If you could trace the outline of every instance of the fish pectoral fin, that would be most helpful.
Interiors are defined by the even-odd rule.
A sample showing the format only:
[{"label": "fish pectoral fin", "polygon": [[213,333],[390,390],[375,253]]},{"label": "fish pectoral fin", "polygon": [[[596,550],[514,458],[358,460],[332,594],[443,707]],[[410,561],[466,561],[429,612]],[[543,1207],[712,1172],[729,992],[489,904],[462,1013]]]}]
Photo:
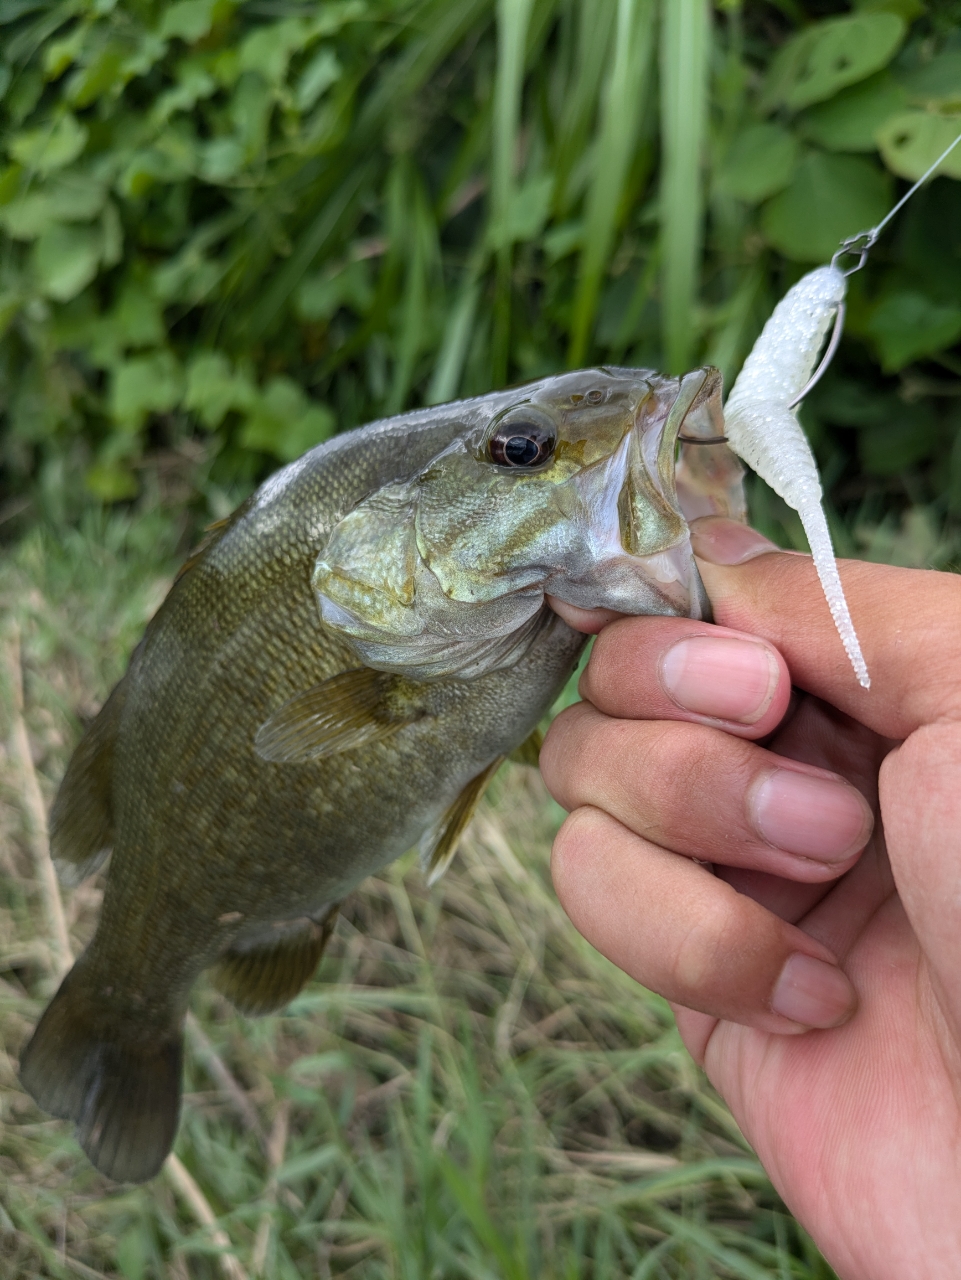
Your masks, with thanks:
[{"label": "fish pectoral fin", "polygon": [[115,744],[126,693],[125,682],[120,681],[82,738],[70,761],[51,810],[50,825],[51,854],[60,880],[68,886],[77,885],[99,868],[109,853],[113,842],[113,820],[111,796]]},{"label": "fish pectoral fin", "polygon": [[508,759],[513,762],[538,768],[540,753],[544,739],[544,734],[539,727],[535,727],[529,735],[509,754]]},{"label": "fish pectoral fin", "polygon": [[364,668],[341,673],[293,697],[272,714],[258,729],[254,742],[256,754],[263,760],[274,763],[303,763],[353,749],[363,744],[386,738],[404,726],[422,717],[424,711],[415,698],[406,695],[410,686],[398,676]]},{"label": "fish pectoral fin", "polygon": [[297,995],[312,976],[334,929],[340,904],[334,904],[319,922],[308,918],[301,929],[264,944],[228,950],[211,970],[211,979],[216,988],[231,1001],[240,1012],[253,1016],[271,1013],[281,1008]]},{"label": "fish pectoral fin", "polygon": [[491,779],[505,759],[500,755],[490,765],[467,784],[454,802],[437,822],[431,826],[422,838],[419,845],[421,865],[429,885],[433,885],[446,871],[456,853],[460,839],[472,817]]}]

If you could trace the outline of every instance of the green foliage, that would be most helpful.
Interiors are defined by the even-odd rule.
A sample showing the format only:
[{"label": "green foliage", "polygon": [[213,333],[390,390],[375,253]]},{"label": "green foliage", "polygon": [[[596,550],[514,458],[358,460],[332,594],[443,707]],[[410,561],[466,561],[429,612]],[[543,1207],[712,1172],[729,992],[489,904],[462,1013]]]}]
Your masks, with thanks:
[{"label": "green foliage", "polygon": [[[180,492],[200,492],[216,515],[259,477],[335,431],[420,403],[434,403],[593,360],[677,369],[708,359],[733,376],[772,305],[803,268],[831,257],[839,239],[870,226],[961,128],[961,4],[894,0],[784,2],[683,0],[482,0],[0,0],[0,481],[9,503],[65,485],[73,513],[84,500],[125,501],[141,491],[146,466],[180,467]],[[961,147],[889,230],[854,285],[848,331],[828,387],[836,401],[869,394],[886,406],[872,426],[847,423],[823,394],[805,410],[840,507],[855,521],[865,502],[892,512],[922,502],[940,523],[956,510],[944,461],[958,435]],[[922,403],[933,425],[906,466],[880,467],[882,423],[896,424],[905,402]]]}]

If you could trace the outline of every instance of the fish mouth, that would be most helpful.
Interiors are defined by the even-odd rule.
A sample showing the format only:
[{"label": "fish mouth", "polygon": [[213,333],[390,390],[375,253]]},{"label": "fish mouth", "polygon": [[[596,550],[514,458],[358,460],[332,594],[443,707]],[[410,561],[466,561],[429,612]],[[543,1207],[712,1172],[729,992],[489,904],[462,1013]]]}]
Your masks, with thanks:
[{"label": "fish mouth", "polygon": [[717,434],[714,409],[720,406],[721,374],[710,367],[692,371],[679,379],[652,378],[620,445],[602,468],[589,468],[574,481],[587,516],[591,573],[576,573],[547,588],[552,595],[583,608],[608,608],[631,614],[652,614],[701,618],[709,616],[709,604],[692,555],[688,523],[679,504],[675,478],[675,463],[679,433],[707,438]]},{"label": "fish mouth", "polygon": [[707,599],[691,553],[689,528],[679,501],[675,475],[678,443],[682,430],[687,439],[716,437],[722,381],[719,371],[709,367],[692,371],[661,386],[652,386],[652,395],[640,405],[628,437],[626,466],[618,497],[618,519],[621,545],[650,585],[679,613],[703,617]]}]

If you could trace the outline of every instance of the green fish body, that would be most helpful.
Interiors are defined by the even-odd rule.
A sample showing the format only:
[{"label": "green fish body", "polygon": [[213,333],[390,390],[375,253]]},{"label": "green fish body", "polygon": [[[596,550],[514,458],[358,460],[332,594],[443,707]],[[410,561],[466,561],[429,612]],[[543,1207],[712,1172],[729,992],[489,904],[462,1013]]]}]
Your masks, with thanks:
[{"label": "green fish body", "polygon": [[[703,615],[705,606],[675,485],[676,435],[718,435],[719,378],[712,369],[672,380],[644,370],[591,370],[387,420],[336,437],[270,478],[188,561],[69,765],[51,814],[51,848],[62,879],[75,884],[111,856],[98,930],[44,1013],[21,1059],[21,1080],[42,1108],[76,1123],[79,1142],[93,1163],[114,1180],[142,1181],[156,1174],[174,1140],[179,1115],[183,1024],[191,987],[202,970],[245,1013],[263,1013],[283,1006],[313,974],[340,902],[363,879],[419,843],[428,868],[440,874],[494,769],[532,733],[573,671],[585,641],[545,605],[545,592],[588,608],[604,605],[635,613]],[[736,510],[740,473],[726,449],[685,447],[687,515]]]}]

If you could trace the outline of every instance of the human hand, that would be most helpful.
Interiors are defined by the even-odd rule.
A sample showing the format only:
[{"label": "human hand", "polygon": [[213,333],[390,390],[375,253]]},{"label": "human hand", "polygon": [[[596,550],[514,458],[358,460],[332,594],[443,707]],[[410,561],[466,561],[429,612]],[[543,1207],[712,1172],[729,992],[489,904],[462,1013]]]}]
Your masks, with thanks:
[{"label": "human hand", "polygon": [[[840,645],[809,558],[780,552],[744,526],[712,518],[693,524],[694,545],[718,625],[668,618],[623,618],[603,627],[581,682],[582,702],[559,715],[545,741],[540,765],[550,791],[570,813],[555,842],[551,869],[560,899],[580,932],[618,966],[672,1001],[684,1042],[728,1103],[779,1192],[844,1280],[900,1280],[957,1275],[961,1253],[961,711],[961,577],[848,562],[841,575],[874,683],[860,690]],[[581,630],[596,630],[608,620],[554,606]]]}]

